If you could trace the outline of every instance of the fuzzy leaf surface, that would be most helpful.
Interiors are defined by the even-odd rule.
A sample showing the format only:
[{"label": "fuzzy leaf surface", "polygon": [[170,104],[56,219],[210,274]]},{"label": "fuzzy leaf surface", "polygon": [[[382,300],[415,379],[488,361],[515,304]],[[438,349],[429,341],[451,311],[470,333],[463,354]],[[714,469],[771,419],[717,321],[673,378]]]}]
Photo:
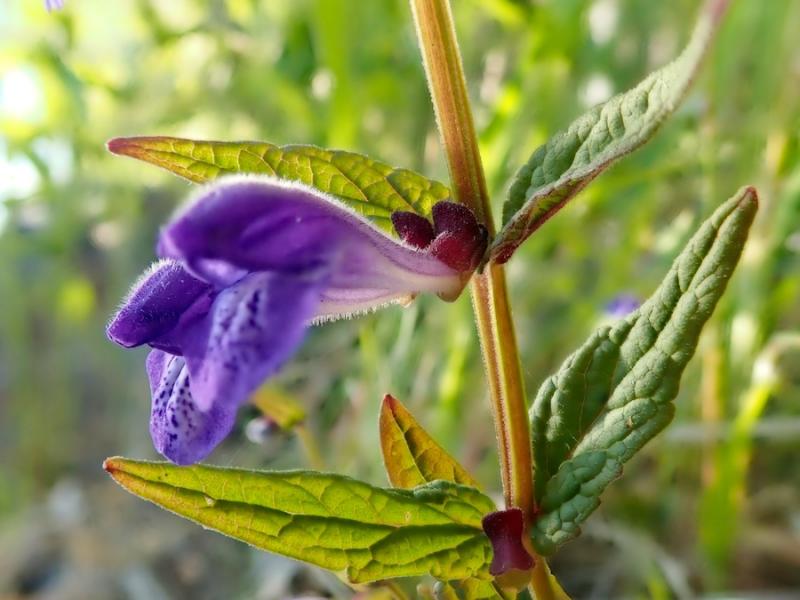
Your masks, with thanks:
[{"label": "fuzzy leaf surface", "polygon": [[541,554],[550,554],[561,544],[579,534],[579,526],[598,505],[602,491],[621,474],[623,464],[671,421],[682,372],[694,353],[700,332],[724,291],[739,259],[758,205],[754,188],[744,188],[715,211],[690,240],[655,293],[638,309],[617,324],[600,328],[587,342],[566,360],[557,373],[546,380],[539,390],[530,411],[535,469],[534,477],[539,512],[531,530],[534,545]]},{"label": "fuzzy leaf surface", "polygon": [[130,137],[111,140],[108,144],[110,152],[129,156],[156,165],[195,183],[205,183],[225,174],[244,173],[266,174],[304,183],[334,196],[387,231],[393,231],[390,217],[394,211],[411,211],[428,218],[433,204],[451,197],[448,188],[442,184],[406,169],[396,168],[357,153],[335,150],[328,150],[309,145],[291,145],[279,146],[264,142],[237,142],[203,141],[171,137]]},{"label": "fuzzy leaf surface", "polygon": [[490,250],[490,258],[504,263],[528,237],[598,175],[618,160],[644,144],[654,135],[659,127],[677,108],[698,72],[707,49],[730,0],[707,0],[688,45],[674,61],[652,73],[635,87],[590,110],[537,149],[515,175],[503,211],[503,225]]},{"label": "fuzzy leaf surface", "polygon": [[103,465],[117,483],[132,493],[202,525],[260,548],[336,571],[344,570],[352,582],[367,582],[394,577],[430,575],[445,580],[474,577],[489,579],[488,566],[491,560],[491,546],[481,527],[481,517],[495,508],[493,502],[478,490],[442,481],[408,490],[385,490],[343,476],[306,471],[268,472],[205,466],[179,467],[170,464],[112,458]]},{"label": "fuzzy leaf surface", "polygon": [[408,489],[438,480],[444,480],[477,488],[481,487],[464,468],[422,428],[407,409],[398,400],[388,395],[384,398],[381,408],[379,425],[382,452],[388,477],[394,487]]}]

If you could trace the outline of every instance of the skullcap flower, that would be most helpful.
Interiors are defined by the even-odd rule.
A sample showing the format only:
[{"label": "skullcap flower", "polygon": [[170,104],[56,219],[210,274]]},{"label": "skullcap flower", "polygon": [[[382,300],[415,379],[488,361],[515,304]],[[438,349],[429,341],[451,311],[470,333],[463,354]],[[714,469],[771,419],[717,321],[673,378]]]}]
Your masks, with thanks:
[{"label": "skullcap flower", "polygon": [[[486,234],[467,208],[444,201],[434,206],[432,225],[421,217],[400,232],[401,240],[395,239],[335,199],[315,189],[271,177],[235,176],[220,179],[204,188],[161,230],[157,250],[161,259],[142,276],[106,329],[110,339],[125,347],[149,345],[152,349],[146,363],[152,397],[150,432],[157,451],[176,464],[191,464],[204,458],[231,432],[238,409],[264,380],[275,374],[299,347],[309,324],[348,316],[398,302],[405,302],[422,292],[436,293],[449,300],[457,296],[486,249]],[[427,233],[413,244],[403,241],[410,230],[425,229]],[[400,222],[409,219],[398,212]]]}]

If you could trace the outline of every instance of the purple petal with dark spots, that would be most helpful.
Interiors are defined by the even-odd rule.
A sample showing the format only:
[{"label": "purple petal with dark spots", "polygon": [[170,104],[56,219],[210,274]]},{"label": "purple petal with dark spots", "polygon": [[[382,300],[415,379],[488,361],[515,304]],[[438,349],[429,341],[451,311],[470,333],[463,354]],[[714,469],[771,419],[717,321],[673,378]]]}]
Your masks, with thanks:
[{"label": "purple petal with dark spots", "polygon": [[218,294],[205,318],[196,320],[170,336],[181,356],[173,356],[155,349],[147,361],[153,399],[151,433],[155,446],[165,457],[181,465],[203,459],[231,430],[238,409],[264,380],[274,374],[294,353],[302,341],[308,322],[315,313],[326,278],[325,272],[315,271],[298,276],[273,273],[253,273]]},{"label": "purple petal with dark spots", "polygon": [[199,409],[192,395],[189,373],[183,358],[165,353],[161,350],[152,350],[147,359],[147,368],[152,397],[150,432],[156,450],[172,462],[181,465],[192,464],[204,458],[228,435],[234,424],[238,405],[221,401],[205,411]]},{"label": "purple petal with dark spots", "polygon": [[266,272],[250,274],[236,284],[222,291],[216,299],[209,317],[196,332],[189,331],[182,349],[191,375],[193,393],[199,406],[206,409],[223,397],[226,402],[242,403],[267,378],[273,375],[295,352],[302,340],[309,322],[315,314],[327,279],[327,274],[320,270],[299,275]]},{"label": "purple petal with dark spots", "polygon": [[[308,187],[270,177],[249,177],[223,178],[202,190],[196,198],[163,229],[159,242],[159,254],[183,261],[198,277],[227,286],[249,272],[260,271],[296,272],[320,267],[329,269],[328,296],[337,298],[336,309],[346,314],[370,308],[420,292],[457,293],[462,285],[459,273],[435,257],[392,238],[330,196]],[[320,315],[335,314],[324,298]],[[344,306],[339,300],[349,296],[356,298],[353,305]]]}]

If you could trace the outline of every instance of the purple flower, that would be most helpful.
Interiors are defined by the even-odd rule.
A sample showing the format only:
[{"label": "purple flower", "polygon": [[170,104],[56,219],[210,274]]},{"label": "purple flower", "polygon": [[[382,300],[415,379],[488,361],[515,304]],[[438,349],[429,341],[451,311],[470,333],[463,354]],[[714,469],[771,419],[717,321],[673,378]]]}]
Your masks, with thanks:
[{"label": "purple flower", "polygon": [[[310,323],[333,319],[406,300],[421,292],[434,292],[448,299],[457,296],[470,273],[460,269],[464,256],[483,255],[487,240],[473,233],[478,227],[473,216],[464,234],[464,222],[443,217],[449,202],[435,210],[438,232],[426,251],[392,238],[336,200],[312,188],[268,177],[229,177],[202,189],[193,201],[162,229],[157,250],[162,259],[143,275],[107,328],[109,338],[126,348],[146,344],[153,348],[146,362],[152,396],[150,431],[156,449],[175,464],[191,464],[204,458],[231,430],[238,409],[264,380],[274,374],[297,350]],[[447,249],[433,251],[436,240],[453,237],[478,244],[481,248],[438,242]]]},{"label": "purple flower", "polygon": [[50,11],[57,10],[63,8],[65,0],[45,0],[45,5],[46,9],[50,12]]},{"label": "purple flower", "polygon": [[631,294],[624,293],[617,296],[607,303],[605,308],[605,312],[610,318],[619,319],[626,317],[630,313],[639,308],[641,303],[637,297]]}]

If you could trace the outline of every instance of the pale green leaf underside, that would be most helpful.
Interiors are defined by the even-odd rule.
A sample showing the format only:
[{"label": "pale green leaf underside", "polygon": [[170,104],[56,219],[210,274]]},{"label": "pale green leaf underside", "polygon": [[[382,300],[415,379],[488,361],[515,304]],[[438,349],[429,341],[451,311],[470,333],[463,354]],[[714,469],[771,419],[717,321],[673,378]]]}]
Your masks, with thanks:
[{"label": "pale green leaf underside", "polygon": [[492,501],[476,489],[440,481],[406,491],[381,489],[343,476],[304,471],[262,472],[204,466],[180,467],[168,464],[113,458],[106,461],[105,468],[125,489],[164,508],[209,528],[269,551],[278,553],[336,571],[344,570],[352,582],[366,582],[393,577],[431,575],[446,580],[474,577],[489,579],[488,566],[491,561],[491,546],[481,527],[481,517],[495,509]]},{"label": "pale green leaf underside", "polygon": [[391,214],[396,211],[410,211],[428,217],[434,203],[450,198],[450,192],[446,186],[409,170],[394,168],[386,164],[352,152],[324,149],[309,145],[294,145],[278,146],[264,142],[234,142],[202,141],[170,137],[131,137],[109,141],[109,149],[114,153],[127,155],[156,165],[196,183],[205,183],[225,174],[244,173],[266,174],[304,183],[334,196],[387,231],[392,231]]},{"label": "pale green leaf underside", "polygon": [[671,421],[682,372],[694,353],[700,331],[720,298],[738,261],[757,207],[756,191],[745,187],[724,204],[704,223],[679,256],[657,291],[636,311],[614,326],[601,328],[541,386],[530,411],[537,497],[540,512],[531,531],[535,547],[543,554],[551,554],[559,544],[579,534],[579,526],[598,505],[601,491],[620,474],[624,463],[649,440]]},{"label": "pale green leaf underside", "polygon": [[521,243],[592,180],[617,160],[636,149],[650,139],[664,120],[673,113],[687,91],[699,68],[706,50],[729,0],[709,0],[701,14],[689,43],[676,60],[650,75],[635,87],[590,110],[535,151],[527,162],[514,177],[503,211],[503,225],[490,250],[491,258],[504,263]]}]

